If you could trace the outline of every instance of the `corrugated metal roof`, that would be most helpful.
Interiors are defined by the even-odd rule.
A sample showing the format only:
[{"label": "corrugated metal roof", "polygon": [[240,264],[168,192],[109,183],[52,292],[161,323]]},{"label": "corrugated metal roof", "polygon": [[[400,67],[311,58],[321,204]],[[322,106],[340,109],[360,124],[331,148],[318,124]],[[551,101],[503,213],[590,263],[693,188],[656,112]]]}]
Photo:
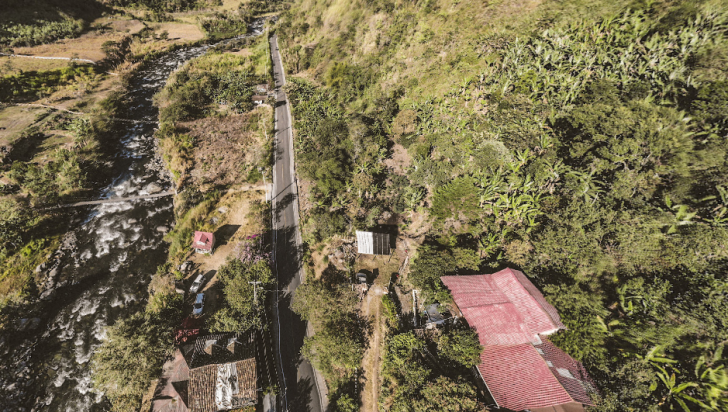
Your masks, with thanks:
[{"label": "corrugated metal roof", "polygon": [[448,276],[440,278],[452,293],[453,299],[469,324],[477,330],[480,342],[484,347],[479,370],[493,397],[500,407],[516,410],[553,406],[574,402],[591,404],[588,393],[594,389],[582,365],[541,337],[565,328],[555,308],[547,302],[541,293],[522,272],[506,269],[490,275],[462,276]]},{"label": "corrugated metal roof", "polygon": [[572,398],[560,384],[532,344],[521,345],[503,346],[498,345],[485,347],[481,357],[481,363],[478,368],[492,395],[499,407],[520,411],[524,409],[561,404],[571,402]]},{"label": "corrugated metal roof", "polygon": [[360,231],[356,231],[358,253],[363,254],[388,255],[390,254],[390,247],[391,239],[389,234],[383,233],[376,233]]},{"label": "corrugated metal roof", "polygon": [[213,246],[214,242],[214,237],[213,233],[196,231],[194,234],[194,238],[192,247],[196,249],[207,250],[211,250]]},{"label": "corrugated metal roof", "polygon": [[543,344],[535,346],[551,370],[553,374],[574,400],[581,403],[588,404],[592,404],[589,393],[597,392],[593,383],[582,364],[574,359],[547,340]]},{"label": "corrugated metal roof", "polygon": [[[486,330],[490,333],[513,335],[515,329],[510,323],[517,322],[523,325],[526,333],[518,343],[540,343],[539,334],[550,334],[560,329],[565,329],[555,309],[520,271],[505,269],[491,275],[459,276],[446,276],[441,278],[443,282],[450,290],[454,300],[470,324],[478,330]],[[494,339],[482,338],[487,340],[482,344],[514,344],[512,335],[507,342],[499,343]],[[502,327],[501,332],[497,327]]]}]

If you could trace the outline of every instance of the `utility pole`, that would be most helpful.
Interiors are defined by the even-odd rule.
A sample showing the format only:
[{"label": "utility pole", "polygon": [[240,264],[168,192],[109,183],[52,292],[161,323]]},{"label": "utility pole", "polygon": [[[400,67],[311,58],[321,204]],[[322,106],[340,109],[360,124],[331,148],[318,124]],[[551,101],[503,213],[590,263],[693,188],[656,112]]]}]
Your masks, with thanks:
[{"label": "utility pole", "polygon": [[247,283],[255,285],[254,286],[254,305],[258,306],[257,305],[257,285],[261,283],[260,281],[250,281]]},{"label": "utility pole", "polygon": [[414,320],[414,326],[416,327],[418,326],[417,317],[417,309],[416,294],[416,290],[414,289],[412,290],[413,298],[413,309],[414,317],[413,322]]}]

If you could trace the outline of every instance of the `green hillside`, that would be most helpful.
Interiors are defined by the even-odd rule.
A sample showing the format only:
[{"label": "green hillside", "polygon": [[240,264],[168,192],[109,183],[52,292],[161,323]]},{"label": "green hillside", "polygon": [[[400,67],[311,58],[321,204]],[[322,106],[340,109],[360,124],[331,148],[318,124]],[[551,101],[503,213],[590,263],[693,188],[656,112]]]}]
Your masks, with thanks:
[{"label": "green hillside", "polygon": [[[426,235],[419,246],[406,282],[423,291],[428,301],[448,302],[451,298],[438,278],[444,274],[490,273],[506,266],[523,269],[557,308],[569,330],[553,336],[553,342],[584,363],[600,390],[597,411],[724,410],[728,407],[728,381],[721,352],[728,338],[728,177],[726,164],[728,123],[728,15],[725,1],[471,1],[301,0],[280,19],[277,30],[287,70],[295,126],[298,174],[304,181],[304,239],[312,249],[333,236],[375,226],[388,216],[400,219],[400,234],[425,221]],[[399,334],[394,328],[388,342],[398,353],[384,358],[384,382],[380,404],[391,410],[441,410],[426,400],[450,396],[472,399],[473,380],[463,368],[444,373],[409,356],[422,345],[414,336]],[[337,379],[331,397],[344,411],[352,402],[349,386]],[[461,410],[477,410],[475,405],[463,401]],[[439,379],[450,379],[448,384],[432,385]]]}]

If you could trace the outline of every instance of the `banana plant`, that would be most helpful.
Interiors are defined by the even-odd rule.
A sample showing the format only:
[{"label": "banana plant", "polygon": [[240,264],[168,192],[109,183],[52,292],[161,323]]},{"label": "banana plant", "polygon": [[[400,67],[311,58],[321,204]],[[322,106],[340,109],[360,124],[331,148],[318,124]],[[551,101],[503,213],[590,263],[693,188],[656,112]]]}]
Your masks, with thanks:
[{"label": "banana plant", "polygon": [[649,388],[652,393],[660,389],[664,394],[657,404],[674,411],[679,406],[682,411],[691,412],[686,402],[690,402],[694,404],[707,409],[708,405],[688,394],[688,390],[698,388],[698,384],[694,382],[677,383],[677,374],[681,373],[677,366],[678,362],[667,357],[664,353],[664,347],[661,345],[656,345],[650,349],[644,357],[638,356],[651,366],[652,366],[657,379],[653,381]]},{"label": "banana plant", "polygon": [[410,210],[415,210],[422,200],[424,199],[425,192],[426,191],[422,188],[410,186],[406,188],[405,195],[404,195],[407,208],[412,209]]},{"label": "banana plant", "polygon": [[666,234],[673,234],[677,232],[679,226],[694,224],[692,220],[697,214],[697,212],[689,212],[688,205],[674,205],[668,194],[665,197],[665,203],[674,216],[674,223],[670,224]]},{"label": "banana plant", "polygon": [[701,355],[697,363],[695,369],[695,373],[700,382],[700,388],[704,398],[710,410],[719,411],[723,411],[728,409],[728,372],[725,367],[725,362],[722,357],[722,354],[725,344],[721,344],[715,351],[712,356]]}]

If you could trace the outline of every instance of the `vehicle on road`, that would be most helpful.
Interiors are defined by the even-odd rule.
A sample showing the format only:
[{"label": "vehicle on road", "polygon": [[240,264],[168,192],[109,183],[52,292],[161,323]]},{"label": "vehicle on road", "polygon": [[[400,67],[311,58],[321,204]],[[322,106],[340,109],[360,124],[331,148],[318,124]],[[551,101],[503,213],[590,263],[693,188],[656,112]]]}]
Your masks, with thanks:
[{"label": "vehicle on road", "polygon": [[198,293],[196,297],[196,299],[193,306],[193,315],[201,315],[203,312],[205,296],[204,293]]},{"label": "vehicle on road", "polygon": [[204,275],[205,274],[199,274],[194,281],[190,289],[190,293],[197,293],[200,289],[205,280]]}]

